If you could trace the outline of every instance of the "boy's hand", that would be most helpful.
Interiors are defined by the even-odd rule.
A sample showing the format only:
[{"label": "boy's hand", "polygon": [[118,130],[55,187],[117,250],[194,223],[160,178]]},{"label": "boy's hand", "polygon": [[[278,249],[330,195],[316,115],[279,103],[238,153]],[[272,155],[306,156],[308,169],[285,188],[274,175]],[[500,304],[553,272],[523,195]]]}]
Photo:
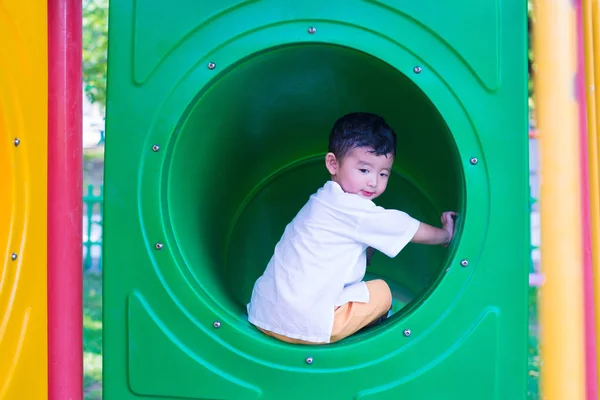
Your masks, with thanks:
[{"label": "boy's hand", "polygon": [[443,225],[442,229],[448,233],[448,239],[444,246],[446,246],[450,243],[453,237],[454,231],[454,225],[456,214],[455,212],[449,211],[448,212],[444,212],[441,217],[442,227]]},{"label": "boy's hand", "polygon": [[411,242],[416,243],[436,245],[443,245],[447,247],[453,238],[455,218],[457,214],[454,212],[450,211],[448,212],[444,212],[441,217],[442,227],[441,229],[427,224],[423,222],[420,222],[419,227],[412,239]]}]

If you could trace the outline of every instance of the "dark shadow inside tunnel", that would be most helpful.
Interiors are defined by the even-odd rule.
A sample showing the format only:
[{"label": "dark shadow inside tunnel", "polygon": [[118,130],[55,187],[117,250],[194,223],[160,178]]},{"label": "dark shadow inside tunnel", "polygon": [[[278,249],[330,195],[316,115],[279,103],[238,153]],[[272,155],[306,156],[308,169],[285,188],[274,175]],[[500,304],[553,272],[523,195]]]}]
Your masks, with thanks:
[{"label": "dark shadow inside tunnel", "polygon": [[[170,225],[187,269],[191,271],[201,288],[223,308],[238,316],[241,323],[245,323],[246,309],[254,282],[264,270],[284,229],[311,195],[329,178],[324,163],[329,131],[337,118],[351,111],[365,111],[381,114],[395,130],[398,136],[397,157],[387,191],[376,201],[378,205],[400,209],[419,219],[438,226],[441,211],[454,210],[464,214],[464,187],[462,167],[452,135],[436,107],[408,77],[379,59],[349,48],[320,44],[304,44],[273,49],[241,61],[220,74],[208,88],[201,91],[182,119],[171,148],[169,174],[165,187]],[[445,271],[450,248],[409,244],[395,259],[377,253],[367,274],[385,278],[394,290],[394,311],[406,312],[408,304],[417,304],[435,284]]]}]

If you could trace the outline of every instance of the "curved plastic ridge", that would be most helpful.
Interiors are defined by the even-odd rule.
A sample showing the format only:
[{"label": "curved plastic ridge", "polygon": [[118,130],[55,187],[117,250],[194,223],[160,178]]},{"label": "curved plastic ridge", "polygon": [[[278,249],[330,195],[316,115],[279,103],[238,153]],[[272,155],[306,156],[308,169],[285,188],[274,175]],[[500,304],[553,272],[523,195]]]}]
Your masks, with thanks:
[{"label": "curved plastic ridge", "polygon": [[[332,3],[325,8],[316,4],[296,8],[297,15],[282,19],[279,14],[270,12],[271,6],[267,4],[257,4],[256,0],[230,0],[219,2],[198,3],[193,0],[176,0],[177,6],[161,8],[161,24],[169,27],[170,35],[165,36],[162,29],[158,28],[152,16],[156,9],[148,2],[134,1],[133,78],[137,84],[144,84],[169,57],[193,34],[202,32],[204,43],[213,43],[217,47],[221,44],[215,41],[221,35],[207,32],[226,32],[232,37],[265,25],[292,22],[302,19],[319,23],[325,20],[340,22],[344,7],[358,9],[350,22],[357,27],[370,27],[368,15],[378,14],[381,19],[379,28],[385,36],[394,36],[398,29],[398,18],[404,18],[417,23],[424,35],[432,35],[441,46],[446,47],[458,57],[488,91],[495,91],[499,88],[500,26],[500,14],[498,0],[486,1],[470,0],[461,7],[465,12],[455,14],[460,20],[438,19],[438,15],[450,15],[456,7],[455,3],[432,0],[413,2],[402,2],[383,0],[372,0],[340,5],[339,11]],[[458,26],[473,26],[481,33],[479,37],[472,37],[472,30],[457,29]],[[428,45],[422,43],[412,49],[419,49],[418,54],[425,57]],[[411,47],[416,43],[414,39],[404,37],[405,45]],[[261,14],[261,18],[244,18],[239,16]],[[455,68],[447,63],[444,68]],[[438,9],[434,14],[431,9]],[[244,9],[252,7],[253,11]]]},{"label": "curved plastic ridge", "polygon": [[[167,324],[159,318],[141,294],[137,292],[129,296],[128,303],[128,314],[132,321],[130,335],[129,359],[128,368],[131,390],[138,395],[149,395],[153,396],[158,393],[166,397],[175,396],[179,398],[225,398],[254,400],[262,397],[262,391],[257,387],[237,377],[229,371],[223,370],[212,364],[200,354],[196,354],[190,349],[169,329]],[[170,366],[185,365],[190,369],[200,368],[191,381],[188,376],[180,374]],[[143,334],[137,330],[141,326],[145,327]],[[157,342],[164,346],[156,346]],[[149,369],[149,364],[155,367]],[[149,370],[152,375],[148,376]]]}]

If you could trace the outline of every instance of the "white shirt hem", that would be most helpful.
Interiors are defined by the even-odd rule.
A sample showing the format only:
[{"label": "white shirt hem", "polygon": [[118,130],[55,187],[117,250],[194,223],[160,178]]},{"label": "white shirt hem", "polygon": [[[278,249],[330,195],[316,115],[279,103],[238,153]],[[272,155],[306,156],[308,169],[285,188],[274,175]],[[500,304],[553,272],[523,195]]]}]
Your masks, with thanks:
[{"label": "white shirt hem", "polygon": [[330,343],[331,335],[321,336],[310,336],[298,334],[294,333],[286,332],[261,321],[256,320],[249,316],[248,321],[255,326],[274,333],[293,339],[296,339],[314,343]]}]

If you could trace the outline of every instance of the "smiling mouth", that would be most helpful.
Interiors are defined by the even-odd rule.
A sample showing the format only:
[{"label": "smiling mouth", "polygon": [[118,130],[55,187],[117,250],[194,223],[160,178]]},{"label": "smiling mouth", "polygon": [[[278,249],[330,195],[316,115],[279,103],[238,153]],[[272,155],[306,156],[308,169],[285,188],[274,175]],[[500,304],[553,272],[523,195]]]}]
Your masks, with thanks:
[{"label": "smiling mouth", "polygon": [[362,192],[366,197],[370,197],[374,195],[374,192],[370,192],[366,191],[363,190]]}]

